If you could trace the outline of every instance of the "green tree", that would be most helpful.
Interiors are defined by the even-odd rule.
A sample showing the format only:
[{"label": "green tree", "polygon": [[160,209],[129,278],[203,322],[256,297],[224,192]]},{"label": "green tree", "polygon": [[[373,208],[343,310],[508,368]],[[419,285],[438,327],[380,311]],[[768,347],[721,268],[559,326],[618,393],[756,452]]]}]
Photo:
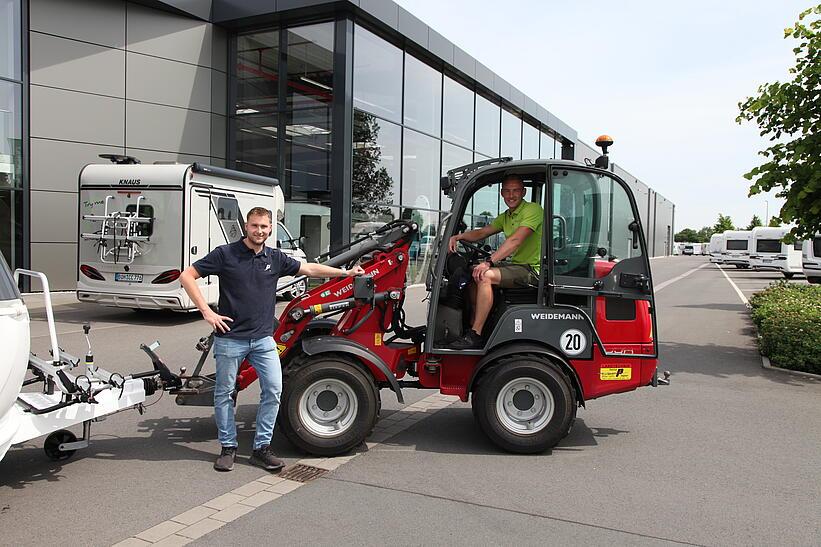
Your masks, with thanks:
[{"label": "green tree", "polygon": [[698,233],[694,230],[689,228],[685,228],[676,234],[674,239],[676,242],[691,243],[696,243],[700,242],[698,237]]},{"label": "green tree", "polygon": [[354,149],[352,165],[352,186],[353,212],[354,216],[370,218],[376,217],[384,220],[391,215],[391,209],[384,204],[392,202],[394,182],[387,170],[382,164],[381,151],[378,140],[380,128],[378,121],[373,115],[358,111],[355,114],[353,133]]},{"label": "green tree", "polygon": [[711,237],[715,232],[713,227],[706,226],[701,228],[698,232],[698,237],[700,242],[704,243],[709,242]]},{"label": "green tree", "polygon": [[791,238],[804,239],[821,230],[821,99],[818,94],[821,87],[821,17],[821,4],[802,12],[794,26],[785,29],[785,38],[793,38],[799,42],[793,49],[796,58],[795,66],[789,69],[792,79],[784,83],[776,81],[759,86],[757,95],[739,103],[740,113],[736,122],[755,121],[761,131],[760,135],[768,136],[773,145],[758,153],[767,160],[743,176],[753,182],[749,191],[750,196],[775,189],[780,189],[776,195],[786,200],[779,213],[779,220],[797,225],[790,233]]},{"label": "green tree", "polygon": [[747,226],[746,230],[751,230],[756,227],[760,227],[764,225],[762,221],[757,215],[753,215],[749,225]]},{"label": "green tree", "polygon": [[778,217],[774,216],[772,216],[768,224],[768,227],[780,227],[782,223],[781,222],[781,221]]},{"label": "green tree", "polygon": [[735,230],[734,225],[730,216],[726,216],[720,213],[719,214],[717,221],[713,227],[713,233],[722,233],[729,230]]}]

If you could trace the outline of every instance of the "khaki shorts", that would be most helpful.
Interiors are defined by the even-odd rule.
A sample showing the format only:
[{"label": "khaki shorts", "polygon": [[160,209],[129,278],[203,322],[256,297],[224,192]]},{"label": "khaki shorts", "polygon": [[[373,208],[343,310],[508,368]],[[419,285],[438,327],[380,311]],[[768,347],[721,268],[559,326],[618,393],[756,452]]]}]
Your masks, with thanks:
[{"label": "khaki shorts", "polygon": [[499,286],[501,288],[525,288],[529,286],[538,286],[539,282],[538,276],[530,266],[519,264],[501,264],[495,267],[500,270],[501,280]]}]

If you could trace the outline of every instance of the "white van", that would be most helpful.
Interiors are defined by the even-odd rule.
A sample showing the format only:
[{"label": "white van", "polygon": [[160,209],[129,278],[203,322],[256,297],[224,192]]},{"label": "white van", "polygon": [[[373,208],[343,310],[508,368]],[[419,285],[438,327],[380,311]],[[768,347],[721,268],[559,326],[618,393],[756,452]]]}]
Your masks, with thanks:
[{"label": "white van", "polygon": [[802,273],[802,242],[791,244],[784,243],[782,239],[791,229],[787,227],[757,227],[752,230],[752,239],[750,259],[750,266],[756,270],[774,270],[782,272],[785,278],[790,279],[796,274]]},{"label": "white van", "polygon": [[817,233],[812,239],[803,242],[803,271],[809,283],[817,284],[821,284],[821,233]]},{"label": "white van", "polygon": [[29,328],[29,316],[5,259],[0,252],[0,345],[3,349],[3,354],[0,360],[0,460],[2,460],[17,432],[19,424],[14,411],[14,406],[24,380],[28,363],[30,339]]},{"label": "white van", "polygon": [[[273,211],[275,221],[281,221],[284,208],[283,194],[275,179],[202,164],[160,164],[144,165],[129,156],[103,155],[114,163],[87,165],[80,171],[78,273],[77,297],[80,301],[139,310],[149,309],[194,310],[195,306],[179,283],[180,272],[218,246],[238,240],[244,235],[244,221],[247,211],[258,205]],[[288,254],[299,260],[306,260],[297,243],[279,222],[277,226],[277,243]],[[217,303],[219,290],[217,276],[210,276],[198,281],[209,303]],[[288,287],[288,296],[295,296],[306,287]],[[287,283],[291,278],[283,278],[280,283]]]},{"label": "white van", "polygon": [[738,268],[750,268],[750,257],[749,259],[752,236],[752,231],[741,231],[735,230],[733,231],[727,231],[723,232],[724,238],[722,252],[722,262],[725,264],[734,265]]},{"label": "white van", "polygon": [[713,234],[708,245],[710,258],[710,262],[719,264],[723,263],[723,250],[725,237],[723,233]]}]

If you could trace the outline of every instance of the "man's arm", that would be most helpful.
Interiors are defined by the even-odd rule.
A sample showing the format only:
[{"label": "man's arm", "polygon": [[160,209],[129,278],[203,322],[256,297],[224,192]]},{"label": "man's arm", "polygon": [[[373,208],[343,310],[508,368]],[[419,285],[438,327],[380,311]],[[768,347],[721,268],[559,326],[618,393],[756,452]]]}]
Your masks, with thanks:
[{"label": "man's arm", "polygon": [[463,240],[470,242],[480,241],[501,231],[501,229],[490,223],[489,225],[452,236],[449,241],[449,252],[456,252],[458,241]]},{"label": "man's arm", "polygon": [[298,271],[298,275],[304,275],[310,277],[326,278],[347,276],[350,277],[361,275],[365,273],[364,269],[360,266],[355,266],[349,270],[345,270],[317,263],[302,263]]},{"label": "man's arm", "polygon": [[[525,226],[520,226],[498,249],[490,255],[489,259],[495,263],[498,263],[514,253],[525,239],[533,234],[534,230]],[[485,261],[478,264],[473,270],[473,277],[478,282],[491,267],[489,263]]]},{"label": "man's arm", "polygon": [[214,312],[207,303],[198,286],[196,280],[201,277],[198,271],[192,265],[184,270],[180,276],[180,283],[206,321],[211,325],[214,330],[219,330],[224,333],[230,331],[226,322],[234,322],[231,318],[226,316],[222,316]]}]

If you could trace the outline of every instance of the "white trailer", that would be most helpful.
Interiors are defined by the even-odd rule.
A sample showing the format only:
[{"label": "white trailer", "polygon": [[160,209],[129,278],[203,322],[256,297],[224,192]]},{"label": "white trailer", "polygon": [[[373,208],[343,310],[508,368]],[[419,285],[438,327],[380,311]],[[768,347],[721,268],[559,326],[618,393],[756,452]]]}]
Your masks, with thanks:
[{"label": "white trailer", "polygon": [[[287,254],[304,261],[305,255],[281,223],[284,207],[283,194],[275,179],[202,164],[142,164],[132,157],[103,155],[113,163],[87,165],[80,171],[78,273],[77,298],[81,301],[140,310],[149,309],[194,310],[195,306],[179,283],[180,272],[220,245],[243,238],[245,216],[252,207],[261,206],[273,211],[276,243]],[[210,305],[218,301],[218,277],[211,276],[197,280]],[[304,282],[287,288],[287,296],[293,297],[306,290]],[[290,283],[291,278],[282,278],[279,286]]]},{"label": "white trailer", "polygon": [[710,258],[710,262],[719,264],[723,263],[723,257],[724,241],[725,237],[723,233],[713,234],[708,245]]},{"label": "white trailer", "polygon": [[752,235],[750,259],[750,266],[756,270],[770,270],[779,271],[789,280],[796,274],[802,273],[802,241],[794,244],[788,244],[782,241],[784,237],[791,229],[787,227],[757,227],[752,230]]},{"label": "white trailer", "polygon": [[821,233],[817,233],[812,239],[803,242],[803,271],[809,283],[817,284],[821,284]]},{"label": "white trailer", "polygon": [[722,253],[723,264],[733,265],[737,268],[750,268],[750,257],[749,259],[752,236],[752,231],[744,231],[734,230],[723,232],[724,238]]}]

